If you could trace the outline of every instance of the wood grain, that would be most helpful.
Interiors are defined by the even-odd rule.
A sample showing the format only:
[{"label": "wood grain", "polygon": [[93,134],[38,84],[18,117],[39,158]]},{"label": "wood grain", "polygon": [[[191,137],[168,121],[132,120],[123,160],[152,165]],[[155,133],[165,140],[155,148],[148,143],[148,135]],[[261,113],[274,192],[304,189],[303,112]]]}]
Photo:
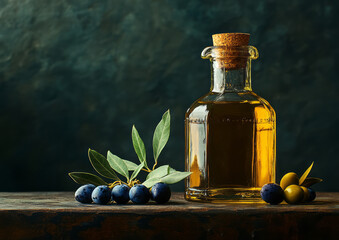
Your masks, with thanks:
[{"label": "wood grain", "polygon": [[91,204],[81,204],[76,202],[72,192],[40,192],[29,193],[0,193],[0,239],[162,239],[296,239],[336,239],[339,233],[337,226],[339,222],[339,193],[319,193],[315,202],[304,205],[291,205],[283,204],[276,206],[272,206],[265,204],[213,204],[188,202],[184,200],[182,193],[175,193],[167,205],[158,205],[152,202],[146,205],[127,204],[122,206],[114,204],[103,206]]}]

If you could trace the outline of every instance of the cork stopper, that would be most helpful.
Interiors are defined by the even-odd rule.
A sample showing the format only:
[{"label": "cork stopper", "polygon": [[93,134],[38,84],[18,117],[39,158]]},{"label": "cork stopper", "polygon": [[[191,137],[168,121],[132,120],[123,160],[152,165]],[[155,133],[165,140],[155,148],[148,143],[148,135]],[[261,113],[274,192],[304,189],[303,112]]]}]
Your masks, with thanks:
[{"label": "cork stopper", "polygon": [[213,42],[213,46],[229,46],[227,47],[234,46],[246,46],[249,44],[249,40],[250,34],[244,33],[222,33],[220,34],[216,34],[212,35]]},{"label": "cork stopper", "polygon": [[223,68],[230,70],[234,69],[245,68],[247,63],[247,57],[249,56],[247,51],[243,51],[236,47],[248,46],[250,34],[244,33],[222,33],[220,34],[216,34],[212,35],[213,42],[213,46],[218,47],[224,47],[222,48],[216,49],[216,56],[218,67]]}]

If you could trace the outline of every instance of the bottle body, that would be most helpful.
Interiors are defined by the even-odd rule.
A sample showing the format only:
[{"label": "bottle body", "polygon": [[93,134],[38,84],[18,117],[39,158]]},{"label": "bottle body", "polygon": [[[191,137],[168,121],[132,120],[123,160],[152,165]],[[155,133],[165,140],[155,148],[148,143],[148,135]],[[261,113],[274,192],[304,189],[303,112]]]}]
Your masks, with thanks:
[{"label": "bottle body", "polygon": [[[185,198],[189,200],[218,202],[219,201],[237,201],[252,202],[260,199],[259,191],[264,184],[275,181],[275,163],[276,131],[275,113],[272,107],[263,99],[251,91],[236,93],[238,99],[234,99],[235,93],[216,94],[212,92],[197,100],[188,110],[185,117],[186,155],[186,170],[193,173],[186,180]],[[229,94],[233,95],[230,100]]]}]

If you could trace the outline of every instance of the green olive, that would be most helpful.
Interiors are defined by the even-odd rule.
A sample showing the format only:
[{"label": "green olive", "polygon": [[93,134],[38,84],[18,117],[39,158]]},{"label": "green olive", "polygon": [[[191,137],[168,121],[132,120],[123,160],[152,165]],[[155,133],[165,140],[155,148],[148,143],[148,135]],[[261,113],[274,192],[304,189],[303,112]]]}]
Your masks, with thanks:
[{"label": "green olive", "polygon": [[303,190],[300,186],[296,185],[289,185],[284,191],[284,193],[285,201],[290,204],[295,204],[300,203],[303,199],[304,195],[304,191]]},{"label": "green olive", "polygon": [[307,202],[310,197],[310,193],[308,189],[306,187],[302,186],[299,187],[303,190],[303,197],[302,202]]},{"label": "green olive", "polygon": [[296,173],[292,172],[285,174],[282,178],[280,182],[280,185],[283,190],[287,189],[285,188],[287,187],[294,184],[295,185],[299,185],[299,178]]}]

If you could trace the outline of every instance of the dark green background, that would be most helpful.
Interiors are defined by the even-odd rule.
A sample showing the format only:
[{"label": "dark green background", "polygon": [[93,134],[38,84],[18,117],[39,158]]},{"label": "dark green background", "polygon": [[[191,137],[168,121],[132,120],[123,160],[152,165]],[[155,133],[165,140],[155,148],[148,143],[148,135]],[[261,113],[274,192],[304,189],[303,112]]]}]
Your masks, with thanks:
[{"label": "dark green background", "polygon": [[[310,175],[326,179],[315,189],[325,191],[339,191],[337,174],[338,162],[339,133],[338,94],[339,81],[338,77],[338,7],[331,0],[323,1],[245,1],[119,0],[83,1],[69,0],[50,1],[40,0],[0,0],[0,94],[1,158],[0,191],[63,190],[73,190],[78,186],[67,177],[69,171],[92,171],[86,153],[89,147],[105,154],[108,149],[121,157],[137,162],[130,137],[131,127],[135,124],[147,147],[148,160],[152,161],[151,143],[154,127],[169,107],[172,118],[171,137],[161,156],[160,163],[168,163],[178,170],[184,170],[184,113],[193,101],[208,91],[210,83],[210,70],[208,61],[200,60],[200,53],[204,47],[211,45],[211,34],[223,32],[251,32],[251,45],[257,46],[261,57],[253,63],[252,75],[254,91],[269,101],[277,112],[277,166],[278,180],[286,171],[294,171],[300,174],[315,160],[315,166]],[[183,183],[175,185],[174,190],[183,190]]]}]

